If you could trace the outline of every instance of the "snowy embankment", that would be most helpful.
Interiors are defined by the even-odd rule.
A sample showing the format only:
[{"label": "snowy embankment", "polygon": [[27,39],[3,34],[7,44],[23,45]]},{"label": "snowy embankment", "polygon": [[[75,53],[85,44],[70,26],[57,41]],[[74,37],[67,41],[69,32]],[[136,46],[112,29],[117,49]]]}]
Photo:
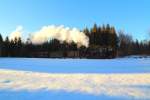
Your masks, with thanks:
[{"label": "snowy embankment", "polygon": [[99,95],[118,96],[122,96],[126,98],[143,99],[150,99],[150,74],[102,74],[51,74],[47,73],[31,72],[23,71],[5,70],[1,69],[0,72],[0,89],[4,90],[7,89],[14,91],[23,91],[21,90],[36,91],[42,90],[51,91],[56,91],[60,90],[68,92],[76,92],[94,95]]},{"label": "snowy embankment", "polygon": [[[48,59],[26,58],[0,58],[0,99],[5,100],[19,100],[28,98],[28,100],[49,100],[49,98],[61,100],[63,99],[68,100],[75,98],[79,100],[87,99],[90,100],[95,100],[99,99],[106,100],[117,99],[114,97],[119,97],[119,100],[133,99],[140,100],[138,99],[145,100],[150,100],[150,58],[143,58],[139,59],[131,58],[121,58],[108,60],[108,59],[104,60],[76,59]],[[53,91],[64,91],[62,92],[58,92],[53,94]],[[63,97],[58,98],[60,94]],[[46,92],[40,92],[44,90]],[[108,97],[112,97],[111,99]],[[80,94],[73,94],[78,93]]]}]

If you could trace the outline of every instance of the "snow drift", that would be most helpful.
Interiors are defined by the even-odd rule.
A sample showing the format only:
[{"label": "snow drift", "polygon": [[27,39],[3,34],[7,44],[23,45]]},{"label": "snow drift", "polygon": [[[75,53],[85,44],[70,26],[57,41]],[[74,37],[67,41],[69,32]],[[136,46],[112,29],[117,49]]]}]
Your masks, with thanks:
[{"label": "snow drift", "polygon": [[22,71],[8,70],[0,69],[0,89],[5,89],[21,91],[22,90],[36,91],[41,90],[52,91],[57,90],[59,91],[63,90],[67,92],[76,92],[89,94],[96,95],[102,95],[104,94],[110,96],[123,96],[136,99],[146,99],[150,99],[150,94],[149,96],[150,91],[149,87],[150,83],[150,75],[149,73],[141,74],[62,74],[58,73],[53,74],[49,73],[42,73],[36,72]]}]

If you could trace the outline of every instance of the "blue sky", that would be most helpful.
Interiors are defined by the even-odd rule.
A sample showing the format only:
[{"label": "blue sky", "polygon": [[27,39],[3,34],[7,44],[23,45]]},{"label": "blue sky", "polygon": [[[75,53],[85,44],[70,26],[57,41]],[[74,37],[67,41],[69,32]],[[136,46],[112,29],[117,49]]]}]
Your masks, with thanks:
[{"label": "blue sky", "polygon": [[87,27],[91,27],[94,23],[96,23],[100,25],[109,23],[110,24],[115,26],[117,30],[124,30],[128,33],[133,35],[134,37],[139,39],[143,39],[147,38],[147,34],[150,29],[150,0],[1,0],[0,3],[0,32],[4,36],[8,35],[10,32],[16,29],[16,27],[20,25],[24,27],[25,32],[23,32],[27,35],[31,32],[38,30],[43,26],[48,25],[63,25],[71,27],[76,27],[80,29],[82,29],[87,26]]}]

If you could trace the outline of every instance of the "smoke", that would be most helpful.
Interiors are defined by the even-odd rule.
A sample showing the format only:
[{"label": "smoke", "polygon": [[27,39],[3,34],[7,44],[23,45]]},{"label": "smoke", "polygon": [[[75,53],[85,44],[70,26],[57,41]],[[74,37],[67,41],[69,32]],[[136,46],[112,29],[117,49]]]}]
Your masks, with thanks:
[{"label": "smoke", "polygon": [[63,25],[59,26],[49,25],[51,26],[46,26],[42,27],[39,31],[32,33],[33,34],[31,40],[34,44],[40,44],[45,42],[51,39],[57,39],[61,42],[65,42],[64,41],[68,43],[69,43],[73,42],[77,44],[78,47],[83,46],[81,45],[88,47],[89,42],[89,38],[82,32],[76,28],[71,29],[68,27],[64,27]]},{"label": "smoke", "polygon": [[59,26],[56,26],[52,25],[50,26],[45,26],[41,28],[42,29],[34,33],[33,34],[32,39],[31,39],[33,43],[38,44],[43,43],[51,39],[57,39],[62,42],[65,41],[68,43],[74,42],[75,43],[79,46],[85,45],[84,46],[88,47],[89,41],[88,37],[82,32],[76,28],[71,29],[68,27],[64,27],[63,25]]},{"label": "smoke", "polygon": [[[88,47],[89,43],[89,38],[82,32],[76,28],[70,29],[72,28],[66,27],[65,27],[62,25],[58,26],[52,25],[48,26],[43,26],[39,31],[33,32],[30,33],[31,37],[30,37],[33,44],[41,44],[48,41],[52,39],[56,39],[60,41],[60,42],[64,42],[64,41],[68,43],[72,43],[72,42],[76,43],[78,47],[83,46]],[[23,32],[23,27],[21,26],[19,26],[16,28],[17,29],[12,32],[11,33],[9,37],[10,40],[15,40],[13,39],[21,37]]]},{"label": "smoke", "polygon": [[14,29],[14,31],[10,33],[9,39],[12,40],[14,40],[16,38],[20,38],[22,34],[23,30],[23,27],[22,26],[18,26],[16,29],[15,31]]}]

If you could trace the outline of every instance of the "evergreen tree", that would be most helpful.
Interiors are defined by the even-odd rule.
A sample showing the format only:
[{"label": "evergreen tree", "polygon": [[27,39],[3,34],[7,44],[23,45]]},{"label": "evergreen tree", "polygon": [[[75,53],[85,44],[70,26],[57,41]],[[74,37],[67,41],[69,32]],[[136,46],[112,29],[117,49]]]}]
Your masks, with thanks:
[{"label": "evergreen tree", "polygon": [[0,56],[3,56],[3,48],[4,50],[3,43],[3,38],[1,34],[0,35]]}]

